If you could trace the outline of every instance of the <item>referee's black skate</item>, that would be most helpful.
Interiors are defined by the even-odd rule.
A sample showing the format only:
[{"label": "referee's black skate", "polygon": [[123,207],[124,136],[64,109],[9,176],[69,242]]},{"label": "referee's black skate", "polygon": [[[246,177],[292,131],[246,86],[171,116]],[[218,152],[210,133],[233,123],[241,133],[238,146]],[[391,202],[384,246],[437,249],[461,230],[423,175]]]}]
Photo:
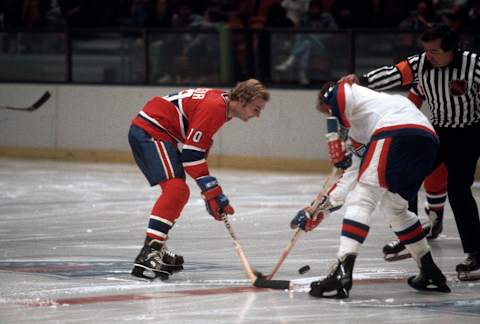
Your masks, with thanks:
[{"label": "referee's black skate", "polygon": [[456,266],[457,275],[459,280],[464,281],[469,281],[480,280],[480,271],[476,271],[480,269],[480,251],[475,253],[469,253],[468,256],[464,262]]},{"label": "referee's black skate", "polygon": [[441,271],[434,262],[430,251],[420,259],[421,268],[420,266],[420,272],[417,276],[413,276],[408,279],[408,284],[413,288],[417,290],[424,291],[431,291],[447,293],[451,291],[446,282],[446,278]]},{"label": "referee's black skate", "polygon": [[141,278],[151,280],[158,278],[161,280],[167,280],[172,273],[177,272],[183,269],[183,257],[175,254],[167,250],[166,245],[157,240],[147,237],[143,247],[139,254],[134,261],[134,266],[131,272],[132,275]]},{"label": "referee's black skate", "polygon": [[[385,261],[391,262],[406,259],[411,257],[411,255],[408,251],[403,243],[398,239],[392,241],[384,246],[382,250],[384,257]],[[428,224],[424,224],[423,229],[424,235],[428,235],[430,232],[431,226]]]},{"label": "referee's black skate", "polygon": [[310,295],[315,297],[345,299],[349,297],[349,292],[352,287],[352,279],[353,269],[356,257],[356,254],[347,254],[333,266],[326,278],[322,280],[312,282],[310,286],[311,290],[309,292]]},{"label": "referee's black skate", "polygon": [[426,236],[427,239],[431,240],[435,239],[440,235],[443,230],[443,209],[436,211],[437,210],[432,210],[427,206],[425,206],[424,211],[425,209],[425,212],[429,218],[431,226],[430,230]]}]

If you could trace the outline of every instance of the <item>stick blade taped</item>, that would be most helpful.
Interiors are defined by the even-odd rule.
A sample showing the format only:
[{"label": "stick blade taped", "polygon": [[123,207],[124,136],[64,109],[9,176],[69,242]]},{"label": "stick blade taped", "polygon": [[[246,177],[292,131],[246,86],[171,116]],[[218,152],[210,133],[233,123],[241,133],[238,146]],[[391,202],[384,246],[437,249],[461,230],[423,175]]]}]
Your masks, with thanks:
[{"label": "stick blade taped", "polygon": [[45,103],[51,96],[51,95],[49,91],[47,91],[32,105],[31,109],[33,110],[37,109]]},{"label": "stick blade taped", "polygon": [[290,281],[286,280],[270,280],[259,278],[257,278],[254,283],[254,286],[260,288],[268,288],[272,289],[285,290],[290,288]]}]

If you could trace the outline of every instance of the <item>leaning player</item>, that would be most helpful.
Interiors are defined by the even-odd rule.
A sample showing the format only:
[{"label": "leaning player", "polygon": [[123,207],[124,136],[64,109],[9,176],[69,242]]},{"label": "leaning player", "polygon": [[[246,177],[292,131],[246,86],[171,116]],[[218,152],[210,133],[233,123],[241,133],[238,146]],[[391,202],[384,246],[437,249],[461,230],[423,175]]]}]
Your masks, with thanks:
[{"label": "leaning player", "polygon": [[135,260],[132,275],[143,278],[167,280],[172,273],[183,269],[183,257],[167,250],[166,243],[169,232],[176,222],[189,198],[189,189],[185,180],[187,174],[195,180],[201,191],[208,213],[220,221],[224,215],[232,215],[234,210],[215,177],[210,175],[207,160],[209,150],[213,142],[212,137],[224,124],[233,118],[238,118],[245,122],[254,117],[259,117],[269,99],[269,93],[260,82],[254,79],[238,83],[229,93],[218,89],[197,88],[185,90],[163,97],[154,97],[148,101],[132,122],[128,136],[133,155],[137,164],[147,179],[151,186],[159,185],[162,192],[151,210],[144,245]]},{"label": "leaning player", "polygon": [[[345,201],[347,195],[353,188],[358,177],[358,166],[366,151],[366,146],[348,137],[348,129],[340,125],[339,132],[340,138],[346,145],[346,153],[352,160],[352,166],[345,170],[333,186],[319,198],[308,206],[298,212],[291,223],[291,228],[296,228],[300,226],[303,230],[308,231],[316,226],[316,224],[328,216],[333,212],[341,208]],[[447,193],[447,172],[444,164],[442,162],[424,179],[424,187],[426,194],[426,204],[424,209],[429,219],[427,223],[422,224],[427,239],[436,239],[443,229],[443,214]],[[404,259],[411,256],[403,243],[398,238],[383,247],[384,258],[388,261],[394,261]],[[422,104],[422,98],[417,87],[412,86],[409,92],[408,97],[419,109]]]},{"label": "leaning player", "polygon": [[[420,274],[408,279],[408,285],[418,290],[450,292],[445,277],[434,262],[421,224],[416,215],[408,211],[408,202],[418,191],[425,177],[432,168],[438,148],[438,139],[428,119],[405,97],[376,92],[358,85],[343,82],[327,84],[319,93],[317,109],[324,114],[336,117],[343,126],[349,129],[349,136],[358,143],[366,144],[366,151],[359,164],[358,177],[352,190],[348,195],[345,202],[345,210],[336,265],[325,279],[312,282],[310,295],[317,297],[347,298],[352,285],[352,276],[354,264],[360,248],[368,234],[372,214],[378,204],[394,232],[402,241],[410,252],[420,268]],[[329,156],[336,167],[348,169],[351,157],[345,154],[345,146],[338,140],[329,142]],[[307,223],[311,228],[318,224],[318,220],[308,219],[301,226]],[[317,216],[306,212],[307,218]]]},{"label": "leaning player", "polygon": [[[444,208],[447,197],[448,172],[444,163],[440,163],[425,179],[424,186],[426,197],[426,204],[424,209],[429,219],[428,223],[423,225],[428,240],[436,239],[443,230],[443,220]],[[403,243],[398,239],[386,244],[383,248],[384,257],[388,261],[400,260],[410,256]],[[408,98],[420,109],[423,103],[424,97],[421,90],[416,83],[412,85],[408,94]]]}]

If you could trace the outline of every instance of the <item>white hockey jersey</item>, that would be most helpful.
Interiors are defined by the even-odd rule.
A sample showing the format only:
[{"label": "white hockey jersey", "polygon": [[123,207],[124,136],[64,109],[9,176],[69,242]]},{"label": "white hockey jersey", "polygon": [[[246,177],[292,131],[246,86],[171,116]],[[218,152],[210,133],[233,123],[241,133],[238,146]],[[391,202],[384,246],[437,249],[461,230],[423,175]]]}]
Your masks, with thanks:
[{"label": "white hockey jersey", "polygon": [[330,91],[326,102],[332,106],[332,114],[337,117],[342,124],[349,129],[349,134],[351,138],[360,143],[366,144],[369,143],[373,135],[385,131],[395,130],[401,128],[417,128],[427,130],[434,134],[433,128],[427,117],[407,98],[399,95],[392,95],[385,93],[374,91],[368,88],[353,84],[343,82],[334,86]]},{"label": "white hockey jersey", "polygon": [[[374,91],[356,84],[340,83],[332,87],[325,96],[324,101],[331,106],[332,115],[337,117],[342,125],[349,129],[349,137],[359,143],[368,145],[373,138],[406,135],[422,133],[436,137],[434,130],[427,117],[407,98],[399,95],[392,95]],[[358,180],[359,167],[362,158],[354,155],[352,166],[345,171],[343,175],[332,188],[329,192],[330,201],[334,207],[342,206],[347,195],[355,185]],[[371,184],[378,184],[378,179],[368,179]]]}]

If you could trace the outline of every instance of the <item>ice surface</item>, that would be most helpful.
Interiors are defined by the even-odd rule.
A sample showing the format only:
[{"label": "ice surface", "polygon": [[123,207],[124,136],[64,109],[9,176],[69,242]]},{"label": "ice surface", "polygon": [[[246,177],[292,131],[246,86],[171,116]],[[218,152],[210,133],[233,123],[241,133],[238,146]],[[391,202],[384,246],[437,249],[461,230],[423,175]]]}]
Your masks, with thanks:
[{"label": "ice surface", "polygon": [[[333,215],[312,232],[302,236],[274,278],[293,281],[293,290],[285,291],[254,288],[246,278],[230,237],[222,222],[216,222],[207,214],[195,184],[190,181],[191,197],[181,217],[170,234],[169,247],[186,258],[185,270],[165,282],[150,282],[135,279],[129,275],[133,261],[142,244],[150,210],[159,192],[158,187],[150,188],[135,165],[78,163],[10,159],[2,158],[0,164],[0,323],[309,323],[480,323],[480,282],[458,282],[453,269],[464,257],[450,208],[446,209],[445,228],[439,239],[431,243],[434,257],[449,279],[452,294],[423,293],[412,290],[406,283],[406,278],[418,271],[412,259],[391,263],[384,263],[380,248],[394,237],[380,214],[375,214],[369,235],[359,255],[355,268],[354,285],[348,300],[315,299],[308,295],[309,282],[323,277],[335,258],[342,212]],[[264,273],[271,271],[293,234],[288,224],[297,211],[312,200],[321,187],[325,175],[213,170],[237,212],[231,219],[232,227],[252,266]],[[302,276],[296,271],[307,263],[312,269]],[[477,184],[474,188],[475,197],[480,197]],[[422,192],[419,199],[422,205],[425,199]]]}]

